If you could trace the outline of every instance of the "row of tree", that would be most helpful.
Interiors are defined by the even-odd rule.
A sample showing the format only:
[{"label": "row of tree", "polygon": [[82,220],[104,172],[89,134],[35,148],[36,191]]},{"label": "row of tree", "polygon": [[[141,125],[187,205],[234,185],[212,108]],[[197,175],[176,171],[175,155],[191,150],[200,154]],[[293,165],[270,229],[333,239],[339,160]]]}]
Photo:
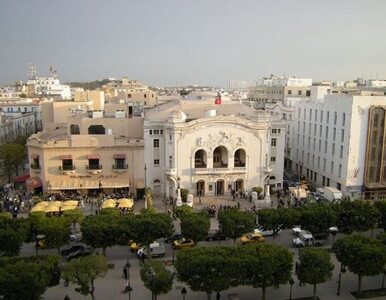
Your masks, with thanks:
[{"label": "row of tree", "polygon": [[297,208],[267,209],[262,209],[258,211],[259,223],[269,229],[277,231],[281,228],[290,228],[296,225],[301,225],[301,227],[314,233],[321,233],[326,232],[331,226],[337,226],[340,232],[348,234],[355,232],[361,232],[374,229],[378,226],[386,230],[386,201],[379,201],[372,205],[365,201],[359,200],[353,201],[344,201],[338,204],[320,204],[308,205]]}]

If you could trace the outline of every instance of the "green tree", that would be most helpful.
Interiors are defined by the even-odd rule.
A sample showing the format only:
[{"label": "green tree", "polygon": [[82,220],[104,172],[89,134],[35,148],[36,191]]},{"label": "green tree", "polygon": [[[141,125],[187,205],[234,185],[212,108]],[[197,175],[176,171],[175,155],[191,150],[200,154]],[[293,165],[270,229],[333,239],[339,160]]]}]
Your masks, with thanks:
[{"label": "green tree", "polygon": [[167,213],[143,213],[134,216],[132,226],[132,231],[135,236],[135,241],[147,245],[160,238],[169,237],[174,231],[172,220]]},{"label": "green tree", "polygon": [[167,270],[162,262],[153,260],[147,260],[141,267],[140,274],[141,278],[144,283],[145,287],[151,291],[154,296],[154,300],[156,300],[158,295],[168,293],[172,289],[173,279],[173,274],[168,270]]},{"label": "green tree", "polygon": [[340,231],[348,234],[352,233],[356,231],[360,232],[369,230],[375,228],[378,223],[380,218],[380,214],[377,208],[364,201],[360,200],[356,200],[352,201],[343,201],[340,205],[337,217],[337,225]]},{"label": "green tree", "polygon": [[119,217],[117,217],[113,214],[100,214],[96,215],[90,215],[86,216],[82,223],[81,229],[82,233],[82,239],[88,244],[96,248],[102,248],[103,254],[106,257],[106,248],[116,245],[119,241],[121,235],[121,231]]},{"label": "green tree", "polygon": [[367,238],[357,234],[354,235],[346,236],[336,241],[333,246],[333,250],[335,253],[338,260],[343,266],[347,266],[350,270],[352,272],[358,276],[358,293],[361,293],[361,281],[363,276],[374,276],[383,273],[386,262],[386,253],[383,244],[378,240],[371,238]]},{"label": "green tree", "polygon": [[49,248],[57,248],[59,253],[60,247],[68,242],[70,234],[71,233],[68,220],[64,218],[50,217],[52,218],[46,218],[44,222],[39,225],[38,229],[38,233],[44,235],[45,244]]},{"label": "green tree", "polygon": [[221,227],[222,231],[227,237],[232,238],[235,244],[237,238],[246,233],[253,231],[254,226],[256,222],[256,218],[254,213],[249,212],[245,212],[234,209],[230,209],[228,210],[224,210],[219,213],[219,223]]},{"label": "green tree", "polygon": [[71,260],[70,262],[63,267],[62,275],[64,279],[67,283],[70,282],[79,286],[75,290],[83,295],[91,295],[92,300],[96,298],[94,294],[95,290],[95,279],[104,277],[108,270],[107,262],[105,257],[100,255],[93,255],[79,258]]},{"label": "green tree", "polygon": [[51,260],[50,265],[46,264],[44,258],[42,261],[18,258],[14,259],[0,260],[0,294],[4,299],[15,300],[21,299],[30,300],[38,300],[45,291],[48,286],[52,285],[51,282],[52,274],[48,273],[54,271],[51,269],[53,260]]},{"label": "green tree", "polygon": [[336,225],[337,218],[336,209],[336,205],[324,204],[316,204],[312,205],[302,206],[300,209],[301,216],[300,221],[301,228],[308,230],[313,233],[323,233],[327,232],[328,228]]},{"label": "green tree", "polygon": [[0,229],[0,252],[4,252],[6,256],[17,256],[20,252],[21,247],[23,243],[25,236],[18,230],[8,228],[6,229]]},{"label": "green tree", "polygon": [[4,175],[8,176],[8,182],[12,182],[11,181],[13,174],[18,174],[18,170],[19,166],[21,166],[25,159],[25,148],[23,145],[17,144],[2,144],[4,145],[0,145],[0,160],[2,160],[3,161],[2,168]]},{"label": "green tree", "polygon": [[180,206],[175,208],[174,211],[176,217],[182,219],[185,214],[189,214],[193,213],[193,208],[185,204],[184,204]]},{"label": "green tree", "polygon": [[288,250],[280,246],[269,244],[262,244],[252,244],[245,247],[239,247],[237,254],[239,255],[242,265],[240,270],[233,270],[233,272],[241,274],[241,282],[245,285],[251,285],[254,287],[262,287],[262,300],[266,300],[266,288],[272,286],[278,287],[281,284],[287,283],[290,279],[293,266],[293,254]]},{"label": "green tree", "polygon": [[375,207],[377,208],[380,213],[380,220],[379,225],[385,232],[386,228],[386,200],[381,200],[374,203]]},{"label": "green tree", "polygon": [[182,189],[184,188],[180,189],[181,197],[182,202],[186,203],[188,194],[189,194],[189,190],[187,189]]},{"label": "green tree", "polygon": [[204,247],[188,249],[177,252],[177,260],[175,266],[179,280],[184,282],[194,291],[201,291],[206,293],[209,300],[213,292],[219,292],[227,289],[232,286],[237,286],[239,283],[239,275],[242,268],[241,265],[241,258],[238,254],[238,248],[234,247],[218,246],[212,247]]},{"label": "green tree", "polygon": [[80,225],[82,222],[84,218],[84,214],[82,210],[80,209],[73,209],[75,210],[71,210],[65,211],[63,212],[62,216],[68,220],[68,222],[74,226],[78,223]]},{"label": "green tree", "polygon": [[207,237],[210,226],[210,222],[208,214],[204,212],[198,213],[192,213],[183,215],[181,222],[181,232],[184,237],[190,238],[197,243],[198,241],[202,241]]},{"label": "green tree", "polygon": [[311,248],[304,248],[299,251],[299,263],[296,271],[299,281],[302,282],[308,283],[313,285],[313,294],[315,300],[316,298],[316,285],[325,282],[331,278],[334,267],[331,261],[330,255],[325,249]]},{"label": "green tree", "polygon": [[283,225],[283,222],[281,216],[281,210],[277,209],[265,208],[258,211],[258,216],[259,224],[270,230],[273,230],[273,234],[276,235]]}]

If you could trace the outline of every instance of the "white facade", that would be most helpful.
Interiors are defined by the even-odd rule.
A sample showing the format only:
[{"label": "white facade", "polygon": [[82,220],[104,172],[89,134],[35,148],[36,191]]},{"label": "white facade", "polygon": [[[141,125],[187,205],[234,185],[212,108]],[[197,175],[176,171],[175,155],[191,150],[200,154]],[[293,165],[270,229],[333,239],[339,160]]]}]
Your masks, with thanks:
[{"label": "white facade", "polygon": [[42,77],[40,78],[32,79],[27,82],[28,85],[33,85],[35,94],[41,96],[59,96],[63,99],[71,99],[71,91],[70,86],[60,84],[59,79],[52,77]]},{"label": "white facade", "polygon": [[[287,130],[286,149],[287,167],[295,173],[303,175],[317,186],[330,186],[337,187],[345,194],[355,198],[359,196],[363,191],[368,122],[368,109],[374,105],[385,105],[386,97],[382,96],[366,96],[341,94],[329,95],[327,87],[317,87],[318,91],[312,90],[311,99],[297,102],[291,107],[284,107],[278,104],[266,108],[273,115],[282,116],[287,115]],[[325,95],[323,98],[320,89],[324,90]]]},{"label": "white facade", "polygon": [[0,115],[0,144],[8,143],[14,141],[18,137],[24,136],[28,136],[36,132],[36,126],[35,128],[36,123],[35,114],[30,112],[31,113],[16,113],[8,115],[4,114],[4,113]]},{"label": "white facade", "polygon": [[263,186],[268,183],[268,177],[271,185],[281,187],[283,174],[284,122],[280,121],[273,121],[264,111],[256,111],[249,107],[236,103],[228,103],[221,105],[214,105],[213,101],[202,101],[176,100],[155,108],[147,112],[145,116],[144,133],[145,146],[146,186],[151,187],[157,196],[175,197],[179,178],[181,188],[187,189],[195,195],[211,196],[218,195],[230,195],[232,190],[246,191],[256,186]]}]

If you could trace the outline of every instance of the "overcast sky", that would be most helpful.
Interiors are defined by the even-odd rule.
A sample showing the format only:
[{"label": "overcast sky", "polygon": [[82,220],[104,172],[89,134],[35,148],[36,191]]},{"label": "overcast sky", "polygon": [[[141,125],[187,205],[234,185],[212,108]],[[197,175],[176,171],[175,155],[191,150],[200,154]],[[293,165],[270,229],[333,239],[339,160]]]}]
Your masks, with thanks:
[{"label": "overcast sky", "polygon": [[75,81],[86,81],[105,78],[126,76],[151,85],[165,86],[191,84],[226,86],[229,80],[236,79],[252,80],[272,74],[286,74],[317,79],[354,79],[359,76],[378,78],[386,78],[386,0],[327,0],[321,1],[301,0],[236,0],[121,0],[102,1],[98,0],[0,0],[0,80],[1,84],[27,79],[28,66],[31,61],[36,65],[39,76],[47,76],[50,65],[54,65],[62,82]]}]

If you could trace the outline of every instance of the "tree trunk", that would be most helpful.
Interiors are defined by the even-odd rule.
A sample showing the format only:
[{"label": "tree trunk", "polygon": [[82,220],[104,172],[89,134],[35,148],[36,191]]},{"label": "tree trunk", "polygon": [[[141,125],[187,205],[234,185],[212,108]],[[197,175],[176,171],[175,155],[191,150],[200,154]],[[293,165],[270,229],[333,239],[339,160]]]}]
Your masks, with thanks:
[{"label": "tree trunk", "polygon": [[211,292],[207,292],[207,300],[211,300]]},{"label": "tree trunk", "polygon": [[264,285],[262,288],[262,300],[265,300],[266,298],[266,288]]},{"label": "tree trunk", "polygon": [[315,300],[316,300],[316,284],[314,284],[313,289],[313,296]]},{"label": "tree trunk", "polygon": [[94,284],[94,280],[92,278],[91,283],[91,288],[90,293],[92,300],[95,300],[94,290],[95,290]]},{"label": "tree trunk", "polygon": [[106,247],[103,247],[102,250],[103,256],[107,257],[106,256]]},{"label": "tree trunk", "polygon": [[358,274],[358,294],[361,294],[361,279],[362,279],[360,274],[359,276]]}]

